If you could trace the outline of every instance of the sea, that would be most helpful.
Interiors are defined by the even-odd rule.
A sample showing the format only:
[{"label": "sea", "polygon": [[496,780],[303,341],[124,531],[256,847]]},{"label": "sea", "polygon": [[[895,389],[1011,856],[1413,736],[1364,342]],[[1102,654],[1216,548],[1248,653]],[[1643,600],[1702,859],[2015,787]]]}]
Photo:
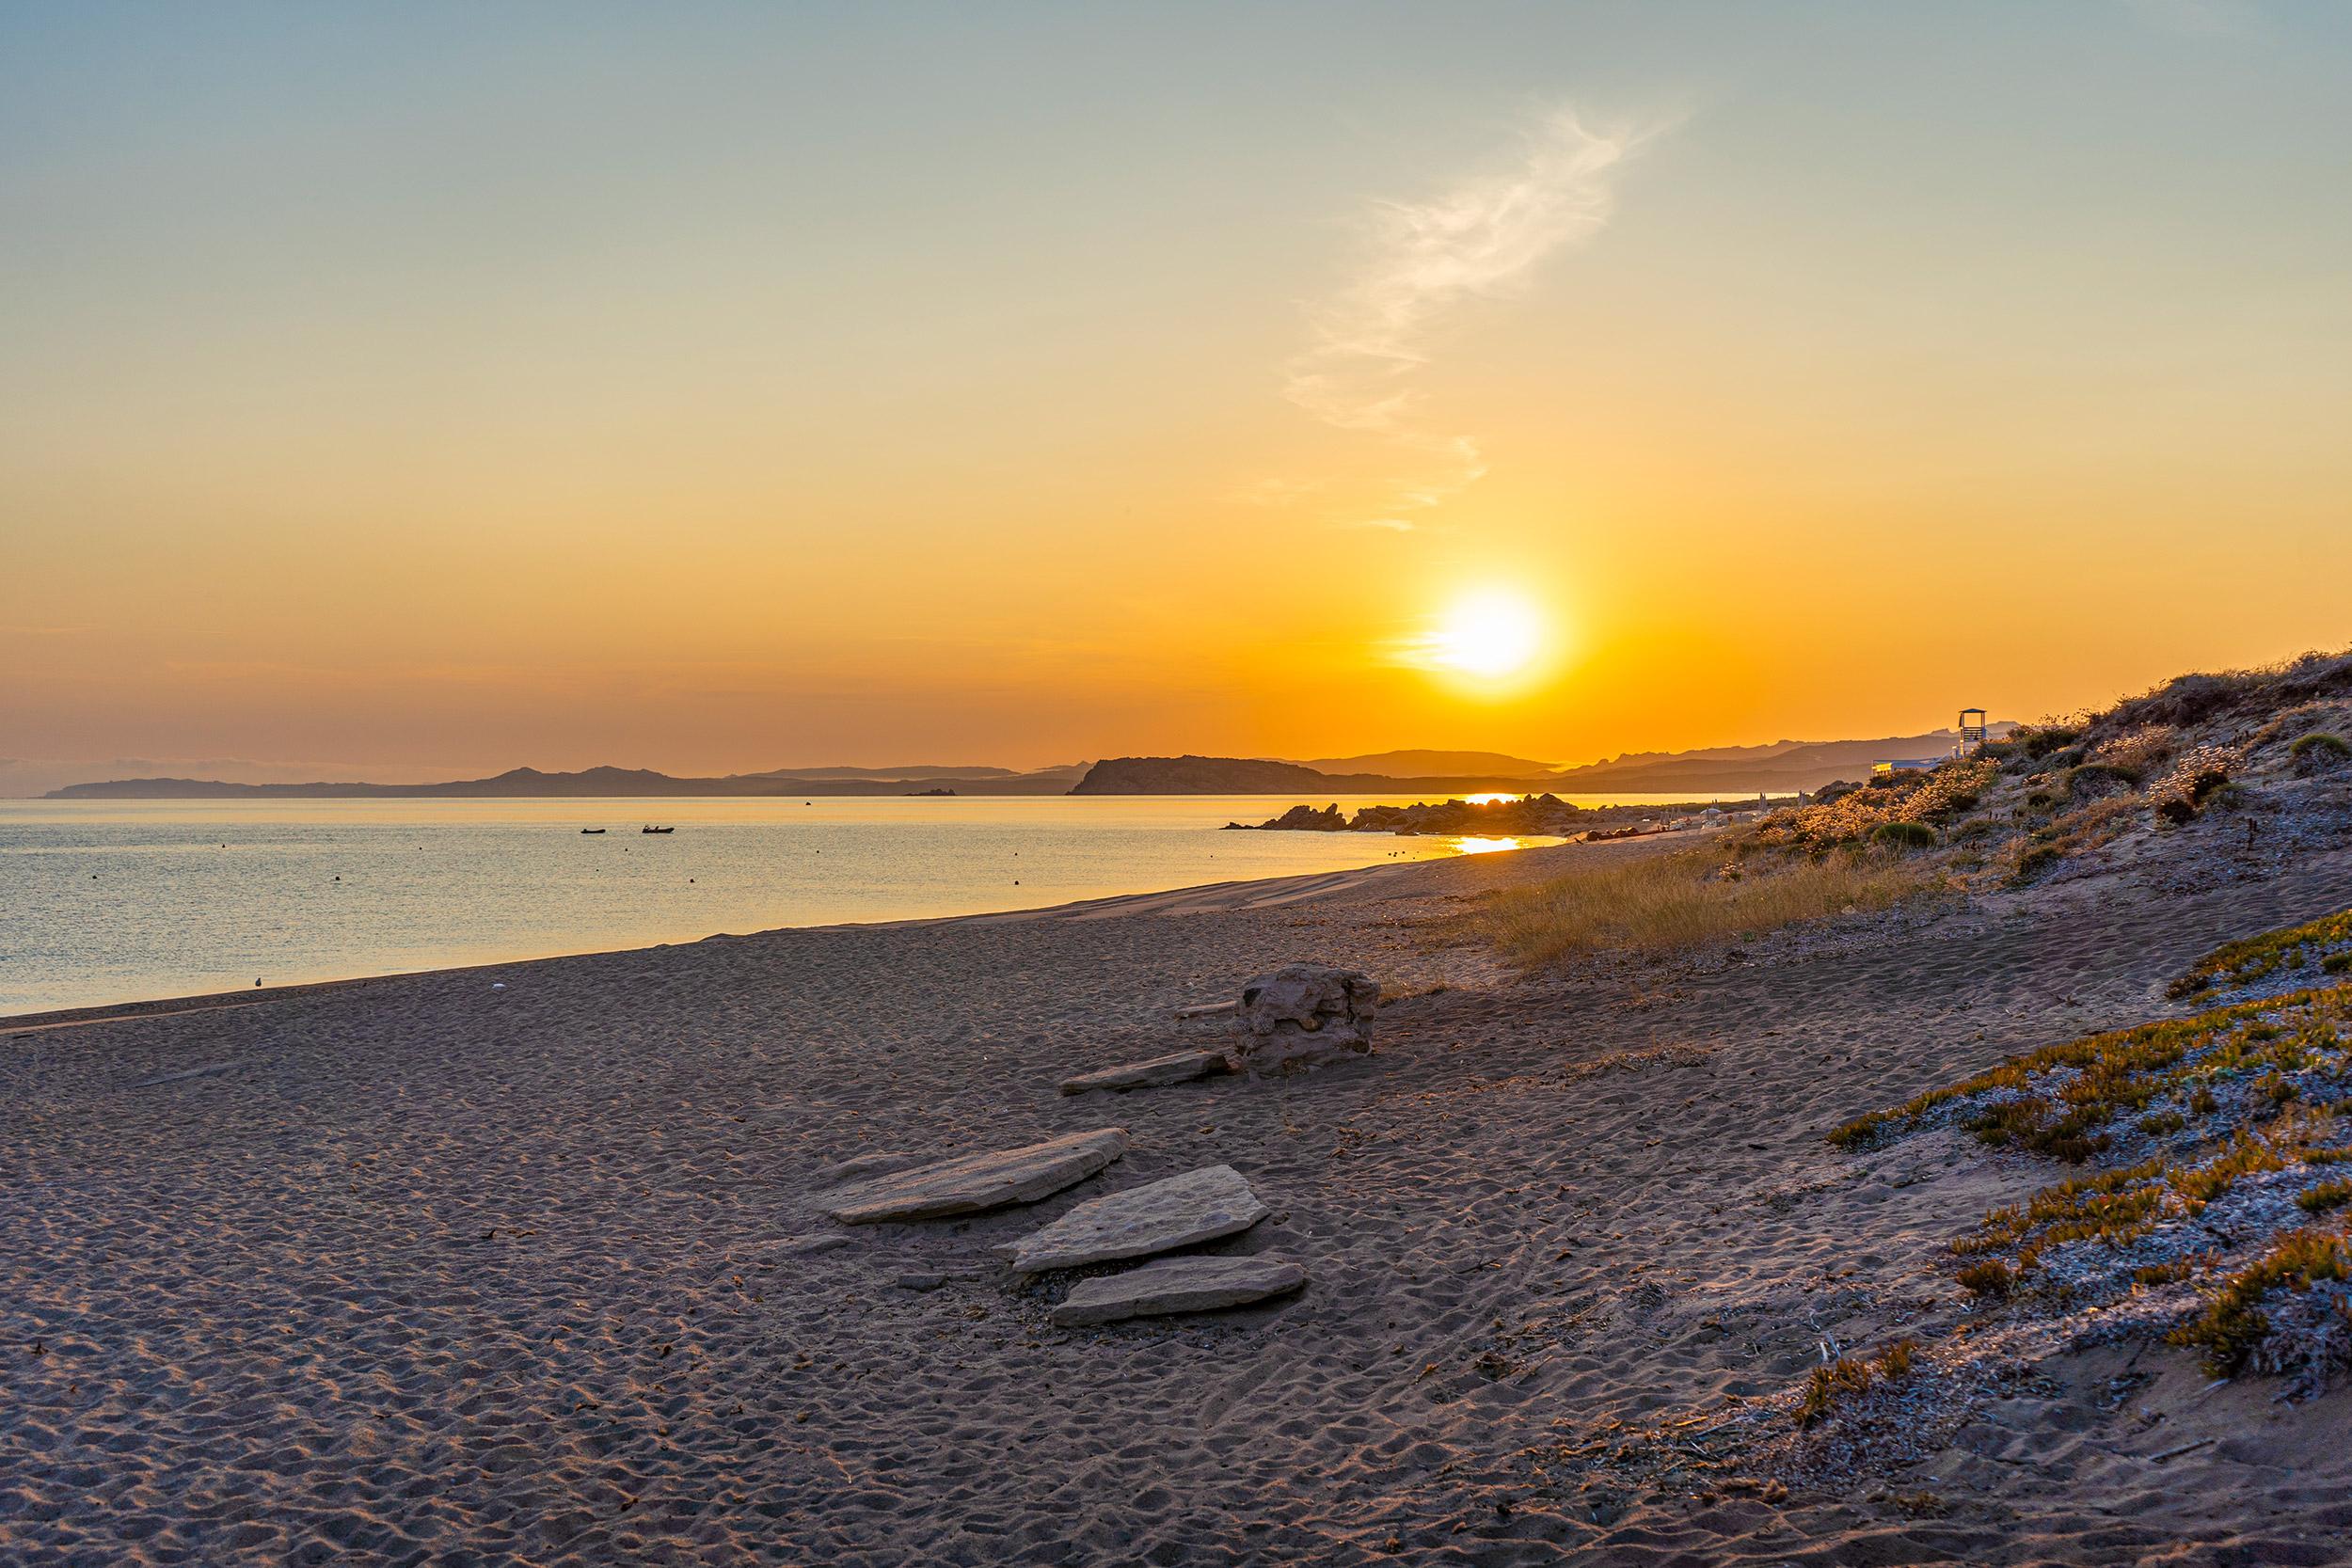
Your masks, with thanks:
[{"label": "sea", "polygon": [[[720,933],[1003,911],[1128,894],[1506,850],[1549,840],[1220,831],[1229,820],[1263,821],[1294,802],[1270,797],[1066,796],[578,800],[0,800],[0,1016],[697,940]],[[1578,804],[1663,803],[1663,797],[1590,796]],[[1407,798],[1341,797],[1343,809]]]}]

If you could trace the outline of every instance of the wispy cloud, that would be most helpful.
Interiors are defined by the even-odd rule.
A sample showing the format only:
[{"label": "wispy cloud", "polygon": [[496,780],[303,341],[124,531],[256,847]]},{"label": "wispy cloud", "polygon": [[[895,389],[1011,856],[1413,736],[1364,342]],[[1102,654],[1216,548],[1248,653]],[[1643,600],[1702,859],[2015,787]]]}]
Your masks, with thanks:
[{"label": "wispy cloud", "polygon": [[[1645,134],[1593,131],[1571,110],[1563,107],[1540,119],[1508,165],[1466,178],[1429,201],[1376,203],[1371,214],[1368,253],[1354,281],[1310,311],[1311,345],[1287,366],[1285,394],[1292,403],[1332,427],[1373,434],[1428,459],[1424,472],[1397,484],[1385,511],[1432,510],[1483,476],[1487,467],[1475,435],[1433,427],[1416,374],[1429,363],[1434,337],[1466,301],[1509,297],[1525,287],[1549,257],[1587,241],[1610,220],[1616,174]],[[1416,525],[1392,516],[1354,523],[1405,531]]]}]

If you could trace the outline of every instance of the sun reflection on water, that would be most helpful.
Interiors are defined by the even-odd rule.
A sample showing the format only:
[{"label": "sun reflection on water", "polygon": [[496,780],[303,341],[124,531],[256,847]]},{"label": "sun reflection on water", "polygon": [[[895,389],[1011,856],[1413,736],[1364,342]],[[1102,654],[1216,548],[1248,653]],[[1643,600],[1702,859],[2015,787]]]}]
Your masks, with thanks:
[{"label": "sun reflection on water", "polygon": [[1470,855],[1522,848],[1522,840],[1517,837],[1494,836],[1464,836],[1455,840],[1455,847],[1460,854]]}]

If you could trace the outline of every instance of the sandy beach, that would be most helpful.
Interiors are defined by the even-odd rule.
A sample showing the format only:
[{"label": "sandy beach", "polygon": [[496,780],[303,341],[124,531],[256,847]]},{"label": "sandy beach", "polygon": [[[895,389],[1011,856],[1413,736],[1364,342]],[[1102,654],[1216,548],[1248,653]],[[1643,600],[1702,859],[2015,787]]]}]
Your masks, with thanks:
[{"label": "sandy beach", "polygon": [[[1590,858],[1660,852],[1639,843],[1560,848],[940,923],[811,930],[195,1003],[4,1036],[8,1402],[0,1419],[0,1545],[10,1562],[2064,1562],[2340,1560],[2352,1455],[2342,1402],[2279,1402],[2264,1385],[2217,1386],[2185,1351],[2093,1351],[2047,1358],[1950,1435],[1791,1486],[1753,1454],[1662,1472],[1626,1441],[1793,1385],[1834,1346],[1952,1323],[1969,1311],[1940,1254],[1952,1231],[2036,1181],[1944,1136],[1850,1157],[1823,1143],[1836,1122],[2034,1044],[2161,1007],[2164,980],[2221,937],[2352,902],[2352,853],[2170,862],[2038,890],[1912,909],[1688,959],[1596,958],[1537,977],[1516,976],[1461,927],[1480,895]],[[1312,1273],[1293,1299],[1197,1318],[1060,1330],[1045,1315],[1067,1279],[1018,1284],[992,1250],[1097,1192],[1221,1162],[1243,1171],[1274,1215],[1207,1251],[1282,1253]],[[1361,967],[1389,987],[1375,1055],[1279,1083],[1226,1078],[1120,1096],[1057,1096],[1057,1079],[1182,1044],[1170,1012],[1302,956]],[[1134,1147],[1106,1175],[1040,1203],[961,1220],[836,1228],[814,1206],[826,1168],[876,1151],[959,1152],[1108,1125]]]}]

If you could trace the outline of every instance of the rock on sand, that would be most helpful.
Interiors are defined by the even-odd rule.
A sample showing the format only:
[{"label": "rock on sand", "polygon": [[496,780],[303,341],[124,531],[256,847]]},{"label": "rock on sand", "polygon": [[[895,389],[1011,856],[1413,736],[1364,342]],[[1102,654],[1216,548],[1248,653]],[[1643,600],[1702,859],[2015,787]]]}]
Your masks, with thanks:
[{"label": "rock on sand", "polygon": [[1124,1130],[1110,1128],[1069,1135],[1009,1150],[983,1151],[885,1176],[837,1190],[825,1197],[821,1206],[833,1218],[850,1224],[946,1217],[1038,1200],[1098,1172],[1125,1152],[1130,1144]]},{"label": "rock on sand", "polygon": [[1298,1289],[1307,1282],[1307,1271],[1296,1262],[1263,1257],[1203,1257],[1162,1259],[1121,1274],[1081,1281],[1050,1314],[1056,1325],[1070,1327],[1106,1323],[1135,1317],[1206,1311],[1253,1303]]},{"label": "rock on sand", "polygon": [[1231,1165],[1219,1164],[1179,1175],[1086,1201],[1033,1235],[997,1249],[1009,1258],[1014,1272],[1030,1273],[1145,1256],[1236,1233],[1254,1226],[1270,1212]]},{"label": "rock on sand", "polygon": [[1240,1028],[1232,1054],[1235,1064],[1254,1076],[1291,1073],[1355,1054],[1368,1053],[1380,991],[1378,983],[1361,973],[1320,964],[1293,964],[1251,980],[1244,990],[1237,1016]]}]

